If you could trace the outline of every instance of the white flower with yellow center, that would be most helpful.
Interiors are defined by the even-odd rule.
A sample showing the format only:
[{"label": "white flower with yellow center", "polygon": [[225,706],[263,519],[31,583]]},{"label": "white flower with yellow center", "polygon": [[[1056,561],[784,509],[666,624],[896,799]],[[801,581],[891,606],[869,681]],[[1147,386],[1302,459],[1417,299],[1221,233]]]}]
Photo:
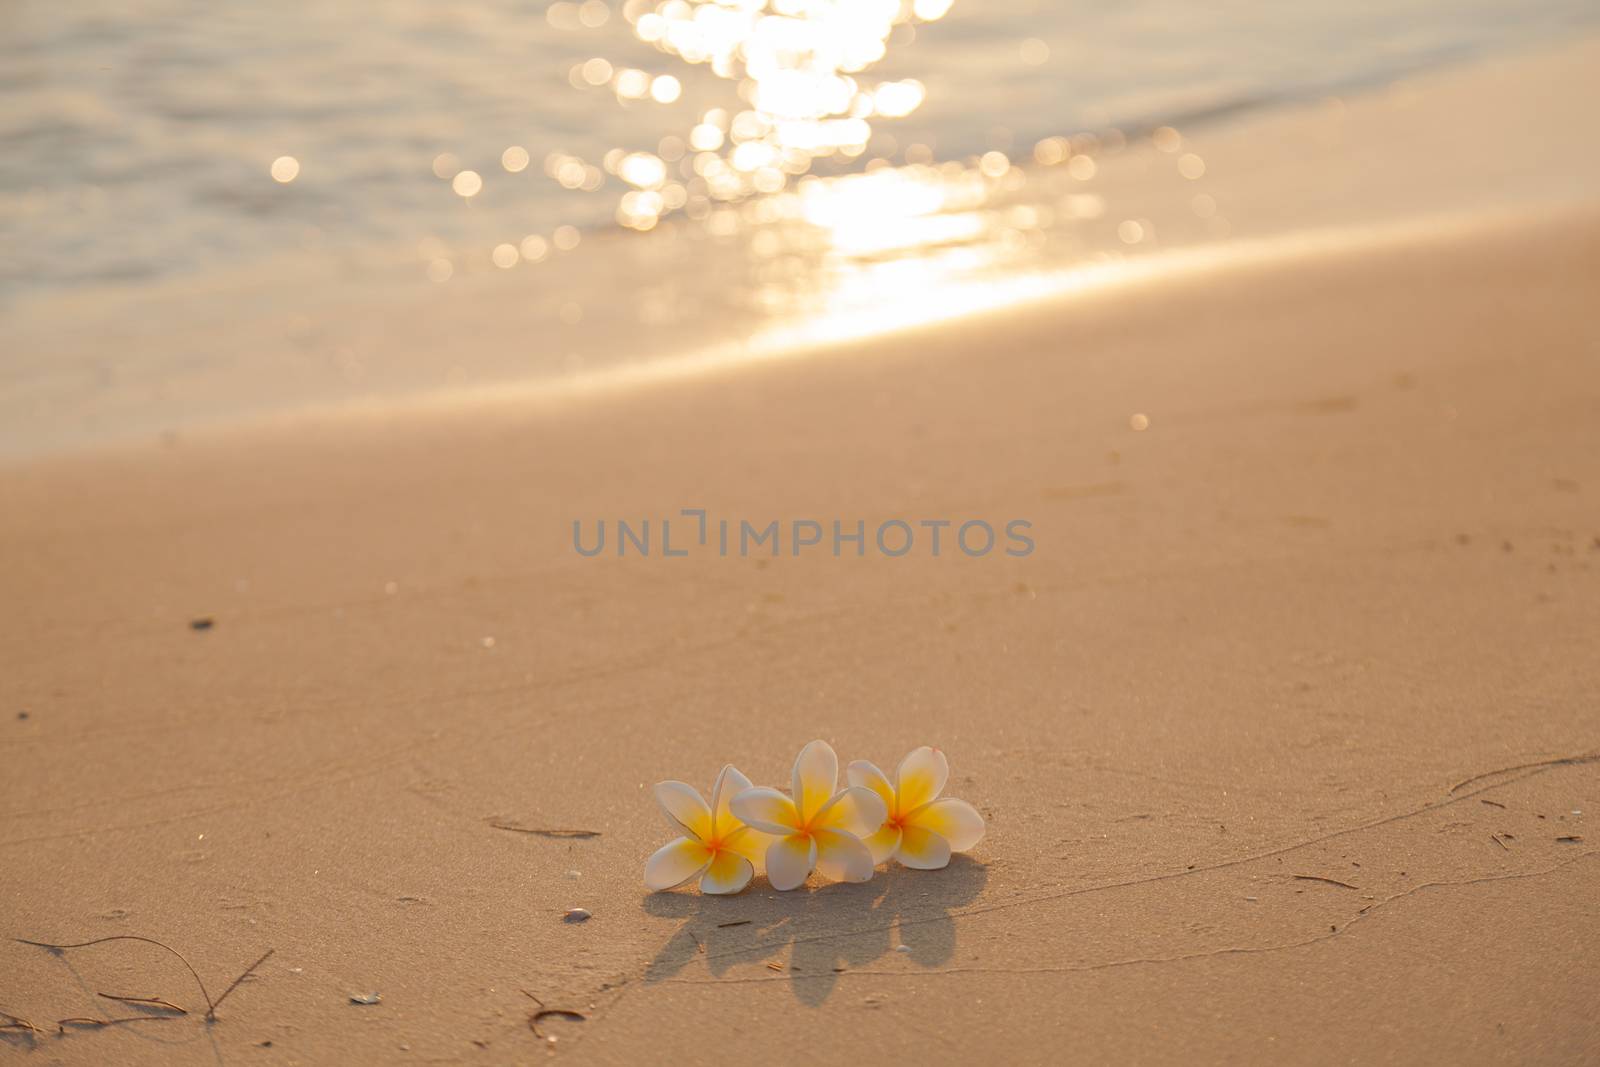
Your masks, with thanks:
[{"label": "white flower with yellow center", "polygon": [[820,739],[805,746],[793,764],[791,796],[766,787],[743,790],[733,798],[732,810],[747,826],[776,836],[766,851],[767,876],[774,889],[791,890],[803,884],[813,869],[834,881],[861,882],[871,879],[875,862],[861,837],[883,823],[887,815],[884,803],[872,789],[851,787],[836,791],[839,764],[833,748]]},{"label": "white flower with yellow center", "polygon": [[650,891],[674,889],[700,876],[700,888],[706,894],[728,894],[740,892],[751,880],[770,842],[769,836],[745,825],[730,809],[731,797],[751,786],[750,780],[730,764],[723,768],[714,784],[710,806],[693,786],[675,780],[655,785],[655,798],[672,826],[684,834],[655,852],[646,863],[645,884]]},{"label": "white flower with yellow center", "polygon": [[892,781],[877,766],[866,760],[853,761],[846,770],[850,785],[867,789],[880,799],[887,813],[879,826],[864,838],[875,864],[894,858],[906,867],[931,870],[945,868],[953,852],[970,850],[984,835],[986,828],[982,816],[967,802],[952,798],[940,798],[948,779],[948,762],[940,749],[924,746],[911,751],[901,762]]}]

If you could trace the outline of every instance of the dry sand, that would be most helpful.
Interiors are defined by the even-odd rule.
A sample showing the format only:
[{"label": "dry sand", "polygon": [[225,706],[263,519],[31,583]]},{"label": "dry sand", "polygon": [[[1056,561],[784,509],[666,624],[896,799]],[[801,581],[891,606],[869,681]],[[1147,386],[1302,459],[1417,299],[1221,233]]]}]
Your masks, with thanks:
[{"label": "dry sand", "polygon": [[[1600,288],[1600,214],[1563,212],[1266,256],[716,377],[543,405],[269,426],[14,465],[0,472],[1,898],[6,936],[61,941],[139,933],[181,948],[214,996],[268,947],[277,951],[205,1027],[194,1018],[43,1037],[5,1036],[5,1058],[38,1063],[665,1062],[1593,1062],[1600,1057],[1600,761],[1600,709]],[[665,776],[707,786],[724,760],[781,785],[795,750],[815,736],[882,764],[925,742],[948,751],[953,790],[987,814],[990,836],[942,873],[890,870],[866,885],[721,898],[642,892],[642,862],[668,836],[648,793]],[[699,505],[727,517],[1030,519],[1038,548],[1029,557],[583,559],[571,549],[571,520],[657,517]],[[158,996],[203,1009],[193,978],[156,948],[125,941],[56,955],[8,941],[0,950],[0,1009],[34,1021],[133,1013],[94,995]],[[540,1048],[523,990],[589,1019],[549,1022]],[[592,839],[548,839],[495,825],[594,829]]]}]

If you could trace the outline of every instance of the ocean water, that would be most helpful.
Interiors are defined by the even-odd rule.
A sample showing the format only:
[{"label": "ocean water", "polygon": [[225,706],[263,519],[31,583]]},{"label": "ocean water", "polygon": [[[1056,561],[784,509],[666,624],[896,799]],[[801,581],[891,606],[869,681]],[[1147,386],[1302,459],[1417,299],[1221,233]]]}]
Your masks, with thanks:
[{"label": "ocean water", "polygon": [[795,189],[804,178],[857,172],[882,159],[895,164],[1027,158],[1041,139],[1083,131],[1183,123],[1358,86],[1453,59],[1547,40],[1600,20],[1595,0],[1222,0],[1198,5],[1187,0],[757,0],[549,3],[538,0],[368,0],[362,3],[221,4],[215,0],[19,0],[0,13],[0,308],[43,294],[77,290],[133,291],[153,281],[206,275],[272,259],[343,260],[351,273],[398,267],[441,280],[468,258],[523,262],[606,227],[647,228],[670,218],[716,226],[720,207]]}]

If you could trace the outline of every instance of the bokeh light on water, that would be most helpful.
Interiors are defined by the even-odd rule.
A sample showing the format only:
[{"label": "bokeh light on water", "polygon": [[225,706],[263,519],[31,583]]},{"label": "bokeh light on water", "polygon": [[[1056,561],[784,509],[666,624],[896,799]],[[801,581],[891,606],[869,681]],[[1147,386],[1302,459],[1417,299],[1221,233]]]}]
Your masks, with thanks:
[{"label": "bokeh light on water", "polygon": [[81,1],[13,6],[0,39],[0,232],[9,253],[0,264],[0,299],[78,287],[119,286],[309,254],[361,273],[405,260],[416,278],[432,258],[415,253],[424,239],[442,244],[462,281],[499,246],[569,225],[592,230],[623,223],[639,228],[676,211],[707,221],[720,203],[792,190],[798,177],[860,171],[877,159],[906,164],[975,160],[995,151],[1022,163],[1040,139],[1114,127],[1130,130],[1294,96],[1319,95],[1454,56],[1549,37],[1600,16],[1591,0],[1419,0],[1197,5],[1175,0],[1133,0],[1116,6],[1077,0],[581,0],[373,1],[361,4],[220,5],[204,0]]},{"label": "bokeh light on water", "polygon": [[[296,397],[532,377],[669,354],[729,336],[837,337],[1013,296],[1047,273],[1228,235],[1233,209],[1192,133],[1215,119],[1286,100],[1326,98],[1449,58],[1533,43],[1600,21],[1594,0],[1338,0],[1198,5],[1179,0],[608,0],[373,0],[364,4],[219,5],[207,0],[85,0],[14,7],[0,49],[0,312],[32,315],[30,336],[50,336],[53,321],[71,321],[80,349],[35,353],[14,375],[41,425],[95,391],[140,384],[145,395],[184,396],[186,376],[220,383],[258,357],[278,378],[297,368]],[[387,309],[477,294],[487,301],[478,318],[513,321],[531,342],[521,350],[436,341],[425,362],[386,333]],[[209,355],[203,331],[246,313],[264,318],[259,355]],[[1130,199],[1118,172],[1138,172],[1141,195]]]}]

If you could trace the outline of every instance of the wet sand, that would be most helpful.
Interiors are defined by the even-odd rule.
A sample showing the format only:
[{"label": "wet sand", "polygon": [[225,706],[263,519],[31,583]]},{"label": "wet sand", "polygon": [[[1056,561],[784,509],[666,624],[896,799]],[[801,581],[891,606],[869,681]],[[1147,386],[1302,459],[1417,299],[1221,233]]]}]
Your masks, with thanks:
[{"label": "wet sand", "polygon": [[[11,465],[1,470],[0,889],[6,936],[63,942],[137,933],[180,948],[214,996],[269,947],[276,951],[204,1027],[195,1017],[3,1041],[19,1061],[150,1063],[521,1062],[549,1054],[578,1063],[844,1060],[880,1062],[1592,1062],[1600,1053],[1600,858],[1592,822],[1600,807],[1600,321],[1600,210],[1549,209],[1271,252],[788,361],[586,398],[263,425]],[[953,791],[985,812],[989,837],[944,872],[885,871],[869,884],[721,898],[643,892],[642,862],[667,836],[648,785],[673,776],[707,788],[723,761],[780,785],[797,748],[814,737],[884,765],[924,742],[949,753]],[[1030,556],[582,557],[572,549],[572,520],[658,518],[697,506],[731,519],[1028,519],[1037,548]],[[0,1009],[35,1022],[137,1014],[97,992],[205,1005],[183,965],[150,946],[123,941],[58,955],[9,941],[0,948]],[[524,991],[587,1021],[545,1020],[540,1048]],[[595,830],[583,839],[523,833],[538,828]]]}]

